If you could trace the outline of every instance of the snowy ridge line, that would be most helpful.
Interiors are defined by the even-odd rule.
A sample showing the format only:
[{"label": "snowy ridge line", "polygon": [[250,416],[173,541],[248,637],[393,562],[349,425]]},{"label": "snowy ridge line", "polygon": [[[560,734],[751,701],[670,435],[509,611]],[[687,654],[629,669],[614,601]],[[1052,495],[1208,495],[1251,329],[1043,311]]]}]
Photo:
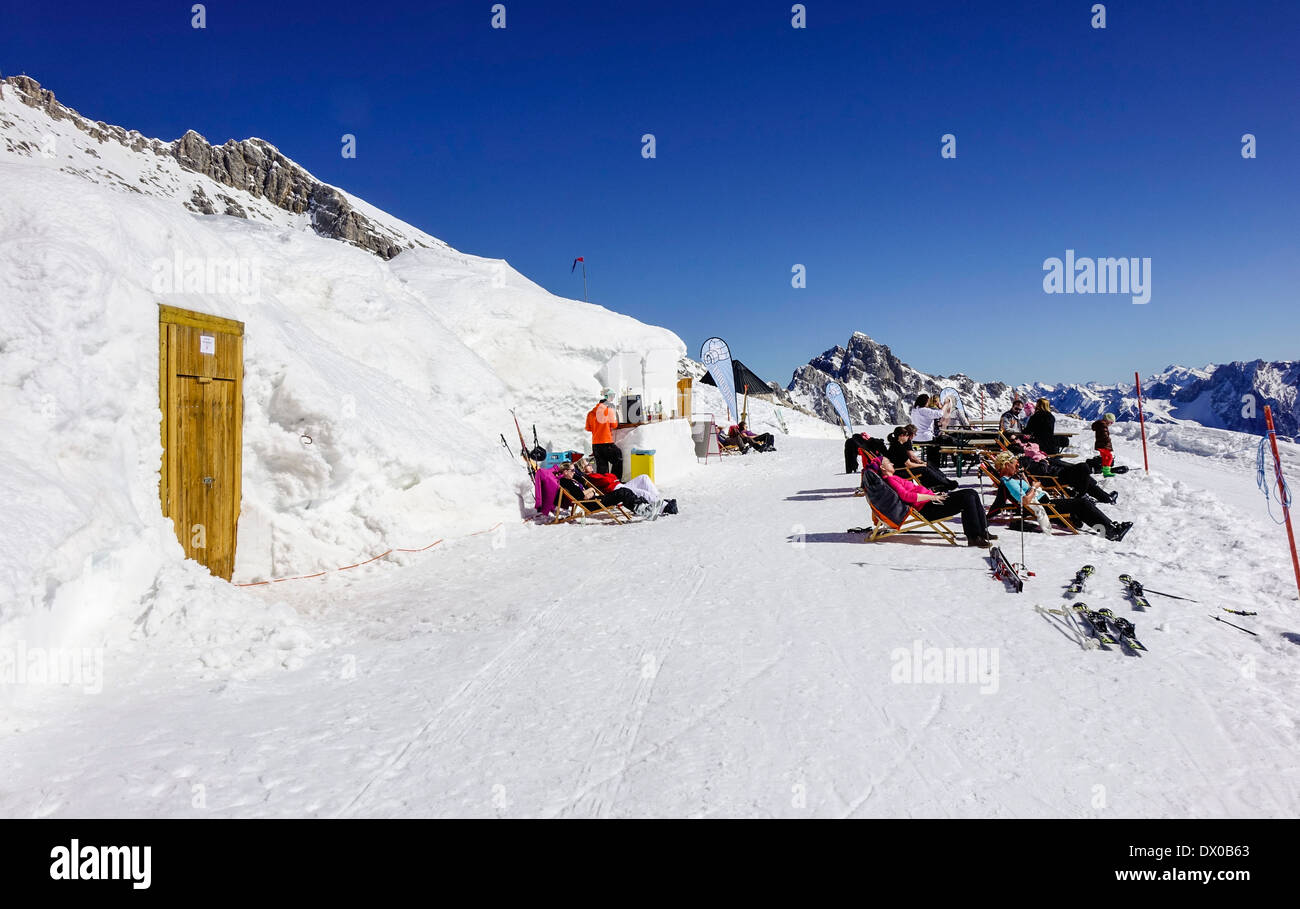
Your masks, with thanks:
[{"label": "snowy ridge line", "polygon": [[[361,566],[385,557],[393,552],[401,552],[416,553],[426,551],[444,542],[446,538],[440,538],[423,547],[414,549],[395,547],[389,549],[384,552],[363,561],[346,566],[321,571],[313,574],[280,578],[257,582],[237,583],[231,586],[240,587],[264,586],[287,581],[320,577],[334,571],[344,571]],[[485,530],[473,532],[465,535],[466,538],[491,532],[502,526],[502,521]]]}]

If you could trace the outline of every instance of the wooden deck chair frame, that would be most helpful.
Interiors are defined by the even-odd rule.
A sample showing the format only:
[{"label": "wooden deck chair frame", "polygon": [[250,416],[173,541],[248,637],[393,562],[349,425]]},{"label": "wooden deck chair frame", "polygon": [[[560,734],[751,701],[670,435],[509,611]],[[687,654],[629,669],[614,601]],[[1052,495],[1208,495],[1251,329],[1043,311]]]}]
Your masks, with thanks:
[{"label": "wooden deck chair frame", "polygon": [[715,429],[715,435],[719,448],[720,455],[737,454],[743,454],[741,447],[736,443],[729,442],[726,436],[719,429]]},{"label": "wooden deck chair frame", "polygon": [[915,509],[910,507],[907,516],[901,525],[895,525],[875,508],[868,499],[868,504],[871,511],[873,527],[866,541],[873,542],[900,534],[934,532],[953,546],[959,545],[955,533],[951,527],[947,525],[946,519],[932,520],[927,518]]},{"label": "wooden deck chair frame", "polygon": [[896,475],[915,482],[919,481],[921,466],[909,465],[902,467],[896,467],[895,470]]},{"label": "wooden deck chair frame", "polygon": [[[620,504],[606,505],[600,502],[598,498],[586,499],[578,499],[561,485],[553,518],[551,524],[572,522],[584,517],[601,519],[608,518],[618,525],[632,522],[633,515]],[[561,517],[560,511],[566,507],[568,511],[567,516]]]},{"label": "wooden deck chair frame", "polygon": [[[1070,519],[1048,502],[1036,502],[1034,506],[1043,508],[1048,515],[1049,519],[1060,522],[1069,533],[1075,534],[1079,532]],[[990,518],[1002,511],[1017,511],[1023,519],[1031,517],[1021,503],[1014,502],[1003,505],[994,504],[989,510],[988,514]],[[994,485],[995,497],[997,503],[996,493],[1004,488],[1001,479],[988,465],[986,461],[981,460],[980,469]],[[1065,491],[1054,478],[1045,478],[1056,482],[1056,488]]]}]

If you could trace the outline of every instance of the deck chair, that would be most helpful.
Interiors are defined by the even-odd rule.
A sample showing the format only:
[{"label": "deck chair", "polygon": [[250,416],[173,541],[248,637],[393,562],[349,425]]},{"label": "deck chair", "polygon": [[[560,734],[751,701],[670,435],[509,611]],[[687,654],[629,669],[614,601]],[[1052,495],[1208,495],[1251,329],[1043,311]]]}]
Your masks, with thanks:
[{"label": "deck chair", "polygon": [[738,443],[731,443],[720,427],[715,430],[720,454],[724,455],[731,454],[743,454],[744,452]]},{"label": "deck chair", "polygon": [[[904,478],[915,482],[919,481],[921,468],[913,466],[906,467],[895,467],[895,473]],[[861,497],[867,495],[865,476],[858,488],[853,492],[853,497]],[[870,472],[864,467],[862,471],[863,474]]]},{"label": "deck chair", "polygon": [[[597,498],[579,499],[561,485],[551,524],[566,523],[587,517],[601,519],[609,519],[616,524],[630,523],[634,517],[621,504],[605,505]],[[566,516],[561,516],[561,510],[566,509],[568,513]]]},{"label": "deck chair", "polygon": [[902,501],[892,487],[874,472],[867,470],[862,474],[873,525],[866,542],[874,542],[897,534],[934,532],[951,545],[958,545],[955,533],[945,520],[930,520]]},{"label": "deck chair", "polygon": [[[1013,499],[1005,486],[987,461],[982,460],[980,466],[981,471],[993,484],[995,497],[987,512],[990,519],[1002,511],[1013,511],[1023,519],[1031,518],[1025,508]],[[1035,506],[1044,509],[1051,520],[1058,521],[1070,534],[1077,534],[1078,532],[1071,520],[1048,502],[1035,502]],[[1064,497],[1068,497],[1068,493],[1052,478],[1039,478],[1039,480],[1052,480],[1056,489],[1061,491]],[[1046,484],[1040,484],[1048,495],[1053,495]]]},{"label": "deck chair", "polygon": [[[1072,492],[1053,476],[1033,475],[1038,480],[1043,491],[1051,497],[1069,498],[1073,496]],[[984,477],[992,482],[996,491],[1005,489],[995,471],[987,460],[981,459],[980,467]]]},{"label": "deck chair", "polygon": [[895,467],[895,471],[896,475],[915,482],[919,481],[921,468],[916,466],[906,466],[902,467]]}]

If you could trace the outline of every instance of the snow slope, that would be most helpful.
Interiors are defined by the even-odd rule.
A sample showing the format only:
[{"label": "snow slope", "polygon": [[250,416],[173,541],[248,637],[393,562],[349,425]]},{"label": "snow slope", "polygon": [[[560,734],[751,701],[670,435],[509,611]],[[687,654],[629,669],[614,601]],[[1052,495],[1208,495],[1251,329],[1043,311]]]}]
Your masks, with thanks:
[{"label": "snow slope", "polygon": [[[628,527],[507,525],[494,534],[462,540],[397,570],[377,566],[257,591],[254,597],[285,600],[320,644],[297,671],[242,680],[211,672],[174,670],[176,642],[162,641],[142,659],[110,650],[101,695],[62,688],[13,716],[22,733],[0,737],[0,759],[9,770],[0,801],[5,816],[476,816],[1293,817],[1300,808],[1295,699],[1300,624],[1283,534],[1265,515],[1250,472],[1213,433],[1200,455],[1181,450],[1196,431],[1178,426],[1184,441],[1152,448],[1153,469],[1106,481],[1122,494],[1112,513],[1138,522],[1122,545],[1084,536],[1027,537],[1024,557],[1036,574],[1018,596],[990,578],[982,552],[913,539],[867,544],[843,531],[868,521],[833,439],[785,439],[778,454],[726,458],[676,485],[682,514]],[[1084,561],[1098,567],[1084,600],[1132,618],[1149,654],[1085,651],[1064,621],[1034,612],[1034,604],[1060,607],[1064,583]],[[1153,597],[1150,612],[1137,612],[1121,597],[1116,575],[1127,570],[1155,588],[1198,598],[1199,605]],[[964,678],[930,659],[970,654],[977,672]],[[1117,432],[1118,460],[1139,464],[1141,447]],[[1212,612],[1260,633],[1252,637],[1207,617]],[[1019,559],[1019,537],[1003,528],[1001,544]],[[1228,616],[1220,605],[1259,612],[1254,618]]]},{"label": "snow slope", "polygon": [[[239,319],[246,324],[243,492],[235,582],[249,582],[347,565],[394,547],[412,548],[519,518],[526,476],[518,459],[502,449],[498,434],[514,432],[509,408],[569,446],[583,441],[582,418],[602,387],[596,373],[618,352],[660,350],[679,358],[685,347],[675,335],[597,306],[556,298],[499,261],[462,254],[415,231],[421,245],[388,262],[355,246],[318,236],[301,218],[271,207],[249,218],[195,215],[178,203],[193,186],[206,181],[210,194],[238,192],[175,166],[144,143],[101,142],[18,101],[7,85],[0,106],[0,290],[6,317],[0,326],[0,452],[6,464],[0,483],[9,519],[0,531],[0,653],[17,646],[130,647],[169,628],[187,642],[192,660],[249,670],[294,664],[311,645],[292,614],[213,579],[183,556],[158,503],[157,303]],[[55,159],[40,154],[45,134],[54,135]],[[249,195],[238,201],[253,213],[266,203]],[[86,156],[100,160],[103,171],[82,172]]]}]

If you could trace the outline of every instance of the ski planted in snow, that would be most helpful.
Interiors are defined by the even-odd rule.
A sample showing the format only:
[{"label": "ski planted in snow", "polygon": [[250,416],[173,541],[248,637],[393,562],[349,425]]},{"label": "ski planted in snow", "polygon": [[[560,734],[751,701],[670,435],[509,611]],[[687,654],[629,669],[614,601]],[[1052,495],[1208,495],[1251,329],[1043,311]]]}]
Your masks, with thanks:
[{"label": "ski planted in snow", "polygon": [[530,477],[535,477],[536,471],[536,465],[531,457],[517,416],[512,409],[511,413],[515,423],[521,448],[520,454],[523,458]]},{"label": "ski planted in snow", "polygon": [[1017,572],[1014,566],[1007,558],[1000,548],[995,546],[990,551],[990,558],[993,564],[993,574],[994,578],[1011,584],[1017,593],[1023,592],[1023,580]]},{"label": "ski planted in snow", "polygon": [[[505,439],[504,434],[500,435],[502,444],[506,451],[513,458],[514,455]],[[533,473],[528,467],[527,463],[524,464],[525,468],[532,479]]]},{"label": "ski planted in snow", "polygon": [[1089,610],[1085,603],[1076,603],[1071,606],[1074,612],[1091,630],[1103,649],[1109,649],[1107,645],[1112,645],[1116,643],[1107,631],[1105,619],[1099,613]]},{"label": "ski planted in snow", "polygon": [[1067,588],[1066,592],[1069,594],[1076,594],[1082,592],[1086,585],[1088,579],[1095,571],[1095,567],[1090,564],[1083,566],[1076,574],[1073,580]]},{"label": "ski planted in snow", "polygon": [[1145,610],[1151,607],[1149,601],[1145,598],[1142,584],[1128,574],[1123,574],[1119,576],[1119,580],[1125,584],[1127,591],[1135,607],[1139,609]]},{"label": "ski planted in snow", "polygon": [[1104,608],[1097,611],[1097,615],[1103,617],[1110,625],[1121,642],[1130,649],[1136,651],[1144,651],[1148,649],[1135,638],[1135,626],[1128,620],[1115,615],[1110,609]]}]

